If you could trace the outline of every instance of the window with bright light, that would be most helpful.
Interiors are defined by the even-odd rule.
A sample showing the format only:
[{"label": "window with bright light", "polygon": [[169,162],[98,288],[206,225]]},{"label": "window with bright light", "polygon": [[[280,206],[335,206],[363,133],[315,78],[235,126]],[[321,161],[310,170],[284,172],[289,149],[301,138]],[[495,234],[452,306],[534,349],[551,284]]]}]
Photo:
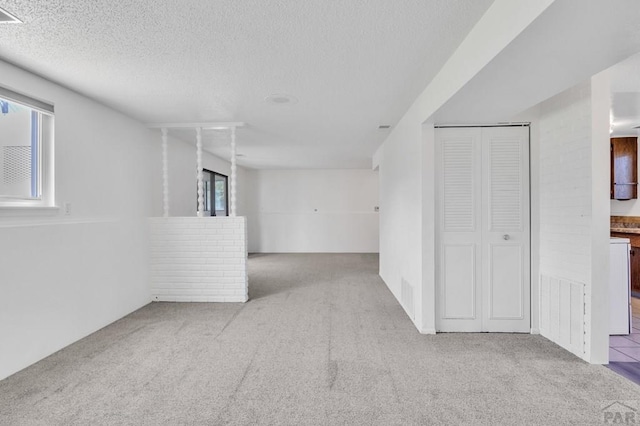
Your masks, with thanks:
[{"label": "window with bright light", "polygon": [[203,184],[204,206],[204,211],[205,215],[216,216],[228,216],[228,176],[219,173],[204,169],[203,172]]},{"label": "window with bright light", "polygon": [[53,167],[52,163],[53,145],[53,106],[12,91],[0,87],[0,206],[7,207],[40,207],[53,206]]}]

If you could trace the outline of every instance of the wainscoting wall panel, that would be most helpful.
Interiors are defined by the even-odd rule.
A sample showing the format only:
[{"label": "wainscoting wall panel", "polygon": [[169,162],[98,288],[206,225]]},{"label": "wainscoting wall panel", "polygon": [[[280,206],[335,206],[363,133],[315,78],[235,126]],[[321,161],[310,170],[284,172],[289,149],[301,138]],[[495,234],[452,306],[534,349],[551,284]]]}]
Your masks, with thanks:
[{"label": "wainscoting wall panel", "polygon": [[562,279],[541,274],[540,285],[541,296],[540,301],[540,330],[542,335],[564,348],[581,357],[585,354],[585,285],[581,283]]}]

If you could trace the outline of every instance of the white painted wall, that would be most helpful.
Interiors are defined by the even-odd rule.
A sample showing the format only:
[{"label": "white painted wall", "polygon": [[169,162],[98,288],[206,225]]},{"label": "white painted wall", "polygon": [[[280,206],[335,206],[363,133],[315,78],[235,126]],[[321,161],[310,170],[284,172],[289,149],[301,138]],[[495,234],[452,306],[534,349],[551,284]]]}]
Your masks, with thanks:
[{"label": "white painted wall", "polygon": [[[422,163],[421,124],[415,121],[412,125],[406,124],[398,126],[387,141],[380,149],[382,160],[379,166],[380,180],[380,275],[391,291],[401,303],[407,312],[415,312],[413,320],[418,319],[417,327],[421,330],[421,304],[416,304],[422,293],[422,276],[423,243],[422,234],[423,224]],[[413,300],[403,300],[401,292],[403,279],[413,290]],[[431,328],[435,331],[435,324]]]},{"label": "white painted wall", "polygon": [[569,345],[567,338],[571,331],[562,329],[571,326],[570,322],[563,323],[562,318],[571,318],[571,304],[553,298],[571,297],[552,287],[562,281],[584,284],[586,305],[584,354],[577,354],[594,363],[606,363],[608,359],[608,298],[607,289],[609,229],[609,203],[608,199],[609,171],[608,125],[609,115],[608,81],[605,74],[601,74],[540,104],[540,118],[539,161],[537,165],[539,177],[539,273],[543,279],[551,282],[549,292],[541,296],[550,298],[549,303],[541,303],[541,333],[565,347]]},{"label": "white painted wall", "polygon": [[150,301],[148,282],[148,237],[146,217],[159,213],[160,202],[152,206],[154,182],[153,157],[159,159],[159,144],[144,126],[104,106],[6,63],[0,61],[0,85],[55,104],[55,151],[57,204],[70,203],[70,216],[55,211],[51,217],[7,217],[4,209],[0,221],[0,380],[141,307]]},{"label": "white painted wall", "polygon": [[591,150],[592,182],[592,205],[591,254],[592,262],[590,266],[592,274],[591,309],[587,324],[591,330],[589,344],[590,353],[589,361],[593,363],[609,363],[609,292],[610,246],[610,145],[609,138],[610,124],[611,92],[610,73],[607,69],[591,78],[591,121],[592,143]]},{"label": "white painted wall", "polygon": [[252,170],[246,172],[248,211],[249,252],[378,252],[378,213],[373,210],[378,204],[378,173],[370,170]]}]

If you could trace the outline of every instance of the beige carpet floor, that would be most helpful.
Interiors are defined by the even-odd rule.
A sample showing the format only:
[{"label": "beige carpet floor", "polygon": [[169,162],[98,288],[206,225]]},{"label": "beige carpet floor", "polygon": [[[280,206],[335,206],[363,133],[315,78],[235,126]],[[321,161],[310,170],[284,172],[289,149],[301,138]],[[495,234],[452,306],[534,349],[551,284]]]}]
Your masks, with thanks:
[{"label": "beige carpet floor", "polygon": [[[0,425],[410,425],[459,424],[514,425],[603,424],[603,408],[617,400],[634,409],[640,408],[640,387],[601,366],[589,365],[540,336],[505,334],[460,334],[420,335],[379,277],[377,255],[340,254],[256,255],[250,258],[250,302],[243,304],[203,304],[153,303],[32,366],[0,382]],[[616,405],[608,410],[629,410]]]}]

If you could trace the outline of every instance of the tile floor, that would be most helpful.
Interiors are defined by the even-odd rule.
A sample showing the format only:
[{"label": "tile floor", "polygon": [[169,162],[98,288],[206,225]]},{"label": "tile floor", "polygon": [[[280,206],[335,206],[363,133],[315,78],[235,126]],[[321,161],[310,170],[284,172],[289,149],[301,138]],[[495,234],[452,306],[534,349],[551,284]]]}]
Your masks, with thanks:
[{"label": "tile floor", "polygon": [[615,362],[640,362],[640,299],[636,298],[632,298],[632,334],[625,336],[610,336],[610,348],[609,353],[610,361]]},{"label": "tile floor", "polygon": [[607,367],[640,385],[640,299],[632,297],[632,334],[625,336],[610,336],[609,360],[610,362]]}]

